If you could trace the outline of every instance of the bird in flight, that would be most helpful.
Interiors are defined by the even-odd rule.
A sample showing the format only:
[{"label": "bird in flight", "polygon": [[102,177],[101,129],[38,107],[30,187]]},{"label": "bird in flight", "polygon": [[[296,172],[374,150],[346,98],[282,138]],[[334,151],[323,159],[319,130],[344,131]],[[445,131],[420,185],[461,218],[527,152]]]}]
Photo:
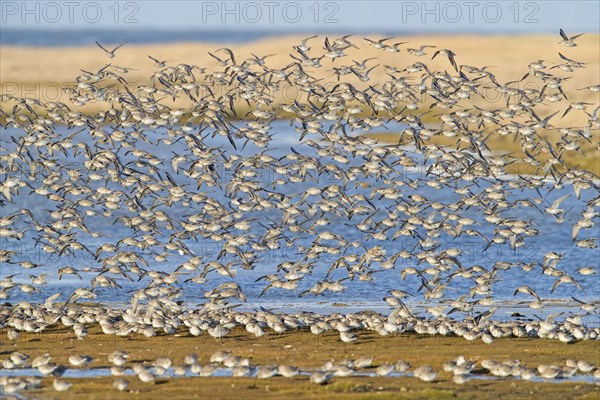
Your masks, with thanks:
[{"label": "bird in flight", "polygon": [[104,47],[97,41],[95,42],[97,45],[97,46],[101,48],[110,59],[111,57],[111,59],[115,57],[115,53],[118,49],[124,45],[124,43],[119,45],[113,49],[112,50],[108,50]]},{"label": "bird in flight", "polygon": [[578,45],[573,41],[577,38],[582,35],[583,35],[583,33],[569,37],[567,36],[563,30],[564,29],[560,29],[559,33],[563,40],[558,43],[561,44],[565,46],[566,47],[575,47]]},{"label": "bird in flight", "polygon": [[458,67],[456,63],[455,58],[456,54],[452,51],[447,49],[442,49],[435,52],[432,58],[432,60],[439,54],[446,56],[455,70],[458,72]]},{"label": "bird in flight", "polygon": [[153,61],[155,66],[159,68],[163,68],[166,67],[166,60],[164,61],[159,60],[149,55],[148,54],[148,58],[149,58]]}]

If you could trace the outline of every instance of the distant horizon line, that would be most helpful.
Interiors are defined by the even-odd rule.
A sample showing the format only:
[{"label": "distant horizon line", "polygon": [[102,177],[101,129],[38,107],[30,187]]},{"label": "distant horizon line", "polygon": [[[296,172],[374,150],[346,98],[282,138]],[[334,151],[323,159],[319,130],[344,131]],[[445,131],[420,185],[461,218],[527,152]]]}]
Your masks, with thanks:
[{"label": "distant horizon line", "polygon": [[[478,31],[468,30],[462,31],[456,30],[451,32],[435,31],[424,32],[411,30],[363,30],[359,31],[335,30],[310,31],[304,30],[291,31],[287,30],[231,30],[227,31],[203,29],[171,29],[167,28],[153,29],[146,28],[140,29],[112,28],[81,29],[73,28],[39,29],[2,28],[0,38],[0,46],[9,47],[81,47],[91,45],[96,41],[109,45],[126,43],[133,45],[143,45],[186,43],[233,43],[240,44],[286,36],[308,36],[317,35],[322,37],[326,36],[352,34],[356,37],[365,36],[415,37],[432,36],[479,36],[483,38],[488,37],[509,36],[542,36],[555,35],[559,39],[558,31],[513,32],[509,31]],[[589,35],[598,35],[597,32],[584,32]]]},{"label": "distant horizon line", "polygon": [[[423,34],[425,35],[439,33],[457,35],[469,33],[484,34],[511,34],[518,35],[532,33],[554,33],[558,34],[560,28],[550,30],[546,29],[525,31],[519,31],[502,29],[494,30],[479,30],[475,29],[469,30],[443,30],[445,29],[428,31],[405,30],[373,29],[370,28],[352,31],[344,29],[307,30],[301,29],[297,30],[273,29],[229,29],[225,31],[221,29],[174,28],[116,28],[102,27],[96,28],[72,27],[50,28],[34,28],[2,27],[0,31],[16,31],[32,33],[39,32],[63,32],[78,31],[101,32],[124,32],[133,33],[143,31],[179,33],[220,33],[224,34],[239,33],[282,34],[280,33],[293,34],[311,34],[332,33],[347,34],[355,32],[351,34],[383,33],[406,34]],[[578,33],[600,34],[600,32],[591,30],[580,29]]]}]

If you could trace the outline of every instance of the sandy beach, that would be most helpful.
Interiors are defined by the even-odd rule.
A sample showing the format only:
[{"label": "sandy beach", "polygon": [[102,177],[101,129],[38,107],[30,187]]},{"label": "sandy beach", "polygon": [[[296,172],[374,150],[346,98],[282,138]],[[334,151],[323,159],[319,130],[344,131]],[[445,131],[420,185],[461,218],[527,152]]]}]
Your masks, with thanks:
[{"label": "sandy beach", "polygon": [[[160,60],[168,60],[170,64],[185,63],[214,68],[219,64],[206,53],[226,46],[235,51],[236,57],[241,60],[254,55],[278,54],[269,58],[269,66],[283,67],[292,61],[289,56],[292,46],[300,43],[302,36],[286,36],[265,39],[249,43],[231,43],[222,45],[211,43],[174,43],[165,45],[127,44],[120,49],[113,60],[108,60],[102,51],[95,44],[85,47],[24,47],[2,46],[3,63],[1,69],[3,83],[12,82],[22,83],[41,82],[71,82],[81,69],[92,70],[102,67],[109,61],[116,65],[137,69],[129,74],[132,81],[144,81],[155,68],[151,60],[147,58],[148,54]],[[578,39],[578,47],[566,49],[557,46],[559,36],[546,34],[477,36],[471,35],[415,36],[397,37],[389,42],[407,42],[402,49],[428,44],[453,50],[457,55],[457,63],[481,67],[489,65],[500,82],[521,78],[529,63],[542,59],[552,63],[560,63],[559,51],[570,58],[588,63],[580,81],[575,83],[592,84],[585,79],[597,79],[600,69],[600,34],[586,33]],[[348,49],[348,58],[357,60],[377,56],[381,65],[407,65],[420,59],[404,52],[391,53],[371,48],[359,35],[350,39],[360,44],[360,50]],[[307,42],[318,51],[323,45],[324,34]],[[449,68],[443,58],[429,62],[432,68]],[[342,61],[325,60],[322,64],[324,72]],[[385,76],[373,73],[373,84]],[[426,62],[432,55],[421,58]],[[371,39],[378,39],[378,36],[366,36]],[[427,49],[432,54],[436,49]]]},{"label": "sandy beach", "polygon": [[[165,45],[126,45],[118,51],[115,58],[111,60],[95,45],[84,47],[51,47],[45,48],[1,46],[0,53],[3,61],[0,70],[2,93],[22,97],[37,96],[40,100],[67,101],[68,95],[57,93],[57,88],[62,85],[74,85],[76,76],[83,70],[93,72],[109,64],[133,69],[125,75],[130,84],[148,84],[151,76],[157,69],[147,56],[168,61],[169,66],[182,63],[204,67],[209,71],[217,67],[217,61],[207,54],[223,47],[231,47],[240,61],[253,54],[260,56],[277,54],[267,59],[270,67],[277,68],[284,67],[294,61],[289,55],[293,46],[298,44],[304,38],[300,36],[287,36],[279,38],[272,38],[241,44],[176,43]],[[500,83],[520,79],[529,71],[528,63],[544,59],[549,66],[563,62],[558,55],[559,50],[569,58],[586,63],[585,69],[576,71],[572,78],[564,82],[564,89],[571,101],[597,101],[600,95],[577,89],[596,84],[600,75],[600,34],[586,34],[579,38],[577,47],[565,49],[557,45],[557,35],[539,35],[487,36],[459,35],[399,37],[391,41],[406,42],[401,48],[419,47],[424,44],[433,45],[440,49],[450,49],[457,54],[456,59],[458,64],[480,67],[488,66]],[[378,57],[376,63],[382,64],[370,74],[372,79],[364,84],[353,75],[345,76],[344,80],[360,88],[380,84],[390,78],[385,72],[383,66],[388,65],[403,68],[416,62],[424,62],[433,70],[451,70],[448,60],[441,56],[431,61],[431,56],[436,49],[427,49],[428,55],[421,57],[410,55],[404,50],[399,53],[390,53],[370,47],[361,37],[354,37],[361,49],[347,49],[348,56],[343,59],[334,61],[324,59],[320,69],[308,69],[312,75],[334,85],[337,81],[332,67],[355,60],[360,61],[372,57]],[[275,99],[285,97],[288,101],[299,93],[284,87],[281,93],[274,93]],[[581,114],[572,113],[560,121],[562,125],[581,121]],[[320,52],[323,45],[324,36],[310,40],[308,44]],[[499,93],[496,102],[491,100],[487,107],[503,107],[506,101]],[[520,83],[519,87],[526,88],[527,80]],[[488,100],[493,97],[490,92],[485,94]]]}]

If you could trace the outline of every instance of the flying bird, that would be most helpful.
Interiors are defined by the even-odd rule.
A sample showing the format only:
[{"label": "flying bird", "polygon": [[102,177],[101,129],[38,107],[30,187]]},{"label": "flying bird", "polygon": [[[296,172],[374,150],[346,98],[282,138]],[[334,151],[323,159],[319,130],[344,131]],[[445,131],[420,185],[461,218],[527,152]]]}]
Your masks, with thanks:
[{"label": "flying bird", "polygon": [[104,47],[97,41],[96,42],[97,46],[101,48],[105,53],[107,57],[112,59],[113,58],[115,57],[115,53],[118,49],[124,45],[124,43],[119,45],[113,49],[112,50],[108,50]]},{"label": "flying bird", "polygon": [[452,51],[447,49],[440,49],[442,50],[437,50],[432,57],[432,61],[439,54],[446,56],[449,60],[456,72],[458,72],[458,67],[456,63],[455,58],[456,54]]},{"label": "flying bird", "polygon": [[566,47],[575,47],[578,45],[573,41],[577,38],[584,34],[583,33],[569,37],[567,36],[563,30],[564,29],[560,29],[559,33],[563,40],[562,40],[558,43],[561,44],[565,46]]}]

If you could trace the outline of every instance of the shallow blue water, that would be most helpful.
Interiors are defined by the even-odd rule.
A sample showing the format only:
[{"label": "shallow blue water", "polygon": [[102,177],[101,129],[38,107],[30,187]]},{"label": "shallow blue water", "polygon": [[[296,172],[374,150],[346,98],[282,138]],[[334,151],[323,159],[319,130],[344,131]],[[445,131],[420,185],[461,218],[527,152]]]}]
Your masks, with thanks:
[{"label": "shallow blue water", "polygon": [[280,36],[280,32],[258,31],[227,31],[215,30],[211,31],[187,30],[126,29],[52,29],[48,30],[38,29],[3,29],[0,38],[0,44],[9,45],[50,47],[94,45],[95,40],[106,44],[118,43],[141,44],[154,44],[180,42],[243,43],[274,36]]},{"label": "shallow blue water", "polygon": [[[64,378],[83,378],[108,377],[112,376],[109,368],[68,368],[62,376]],[[547,379],[539,377],[535,377],[530,380],[533,382],[556,383],[572,382],[587,383],[598,383],[598,379],[594,379],[592,375],[586,375],[578,374],[572,376],[553,379]],[[4,376],[17,377],[45,377],[36,368],[21,368],[19,369],[0,369],[0,377]],[[185,375],[176,375],[171,367],[164,374],[156,377],[157,380],[168,378],[198,377],[199,375],[193,373],[187,369]],[[515,377],[504,378],[496,377],[492,375],[470,374],[467,379],[484,380],[515,379]],[[232,370],[228,368],[217,368],[211,376],[214,377],[232,377]],[[360,377],[377,377],[376,373],[372,371],[354,371],[351,376]],[[385,376],[388,378],[413,377],[413,373],[400,373],[394,371]],[[124,376],[132,378],[135,374],[133,370],[128,368],[124,372]],[[302,370],[300,375],[308,376],[314,371],[312,370]]]}]

